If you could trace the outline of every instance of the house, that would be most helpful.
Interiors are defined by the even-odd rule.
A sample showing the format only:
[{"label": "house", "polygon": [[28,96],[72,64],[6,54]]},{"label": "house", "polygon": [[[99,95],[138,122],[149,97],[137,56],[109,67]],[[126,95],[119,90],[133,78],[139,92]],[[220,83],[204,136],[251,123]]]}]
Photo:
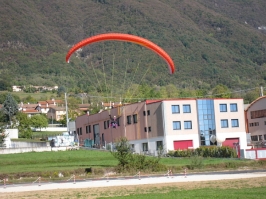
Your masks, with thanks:
[{"label": "house", "polygon": [[[76,118],[76,131],[79,136],[80,144],[86,140],[91,140],[97,146],[103,146],[107,143],[111,143],[115,141],[120,137],[127,137],[132,148],[137,153],[148,153],[156,155],[159,148],[163,147],[164,151],[183,149],[196,148],[200,146],[223,145],[243,149],[247,148],[245,125],[243,99],[198,99],[193,98],[189,99],[153,100],[148,100],[132,104],[118,106],[100,113],[91,115],[83,115]],[[117,116],[117,128],[109,128],[110,122],[110,116]]]},{"label": "house", "polygon": [[17,92],[22,91],[22,88],[23,87],[19,86],[14,85],[13,87],[12,85],[12,90],[13,92]]},{"label": "house", "polygon": [[40,114],[41,112],[39,108],[39,105],[37,104],[31,104],[27,103],[29,104],[20,103],[18,107],[19,107],[19,111],[20,111],[28,115],[28,117],[30,117],[37,114]]},{"label": "house", "polygon": [[250,104],[249,105],[245,110],[246,130],[246,132],[250,134],[251,138],[251,144],[253,145],[257,145],[262,144],[262,147],[266,147],[265,142],[266,144],[266,96],[261,96]]},{"label": "house", "polygon": [[64,107],[51,106],[50,105],[49,110],[47,113],[47,118],[52,120],[59,121],[63,119],[63,118],[66,114],[66,108]]}]

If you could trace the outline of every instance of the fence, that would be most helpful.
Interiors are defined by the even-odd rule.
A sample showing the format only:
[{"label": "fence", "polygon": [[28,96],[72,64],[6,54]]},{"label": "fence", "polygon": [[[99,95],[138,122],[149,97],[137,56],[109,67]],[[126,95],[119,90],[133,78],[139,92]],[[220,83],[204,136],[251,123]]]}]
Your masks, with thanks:
[{"label": "fence", "polygon": [[248,159],[266,159],[266,148],[256,148],[254,149],[246,149],[246,153],[245,158]]}]

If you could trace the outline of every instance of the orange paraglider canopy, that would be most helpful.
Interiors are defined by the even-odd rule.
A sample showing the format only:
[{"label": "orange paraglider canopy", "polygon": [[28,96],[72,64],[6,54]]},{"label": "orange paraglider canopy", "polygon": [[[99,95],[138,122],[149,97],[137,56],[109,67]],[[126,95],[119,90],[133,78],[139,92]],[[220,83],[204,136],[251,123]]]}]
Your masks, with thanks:
[{"label": "orange paraglider canopy", "polygon": [[161,48],[157,45],[150,41],[144,38],[139,37],[134,35],[119,33],[105,33],[107,34],[102,34],[90,37],[81,41],[72,47],[68,52],[66,56],[66,60],[68,63],[71,56],[75,51],[84,46],[92,43],[101,42],[99,41],[113,40],[129,42],[135,43],[143,46],[148,48],[148,49],[152,50],[164,59],[167,63],[169,68],[170,74],[174,74],[175,68],[174,63],[171,57]]}]

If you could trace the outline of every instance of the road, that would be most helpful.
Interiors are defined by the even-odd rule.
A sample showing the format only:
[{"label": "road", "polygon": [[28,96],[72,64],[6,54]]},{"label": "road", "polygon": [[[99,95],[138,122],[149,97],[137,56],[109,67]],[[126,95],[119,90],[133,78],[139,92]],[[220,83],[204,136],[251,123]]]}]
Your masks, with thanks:
[{"label": "road", "polygon": [[172,183],[183,182],[209,181],[247,178],[266,177],[266,170],[258,170],[256,171],[251,171],[217,172],[202,173],[188,174],[175,174],[173,175],[169,174],[153,176],[142,175],[138,175],[130,177],[115,178],[111,178],[87,179],[82,179],[80,178],[76,179],[72,178],[67,181],[53,182],[43,182],[38,180],[38,179],[31,183],[25,184],[2,184],[0,187],[1,192],[5,193],[10,192],[25,192],[30,191],[51,190],[81,188],[111,187],[114,186],[140,185],[149,184]]}]

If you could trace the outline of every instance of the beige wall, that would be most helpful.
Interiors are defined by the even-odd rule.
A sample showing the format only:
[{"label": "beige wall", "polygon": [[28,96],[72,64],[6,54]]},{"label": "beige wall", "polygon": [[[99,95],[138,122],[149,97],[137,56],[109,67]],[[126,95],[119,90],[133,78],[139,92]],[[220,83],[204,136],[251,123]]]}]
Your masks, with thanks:
[{"label": "beige wall", "polygon": [[[164,115],[166,134],[169,135],[181,135],[198,134],[198,124],[197,113],[196,100],[194,99],[188,99],[184,100],[180,99],[182,100],[169,101],[165,100],[164,103]],[[173,121],[180,121],[181,123],[181,130],[173,130]],[[180,111],[180,113],[174,114],[172,114],[172,105],[179,105]],[[189,104],[191,109],[191,113],[183,113],[183,105],[187,105],[185,104]],[[184,129],[184,121],[191,121],[192,123],[192,129]]]},{"label": "beige wall", "polygon": [[[214,102],[215,119],[216,131],[218,133],[228,133],[241,132],[245,132],[245,127],[244,112],[244,108],[243,99],[215,99]],[[231,103],[236,103],[237,105],[238,111],[236,112],[230,112],[230,104],[233,104]],[[221,128],[221,120],[224,119],[228,119],[228,128]],[[231,127],[231,119],[238,119],[239,125],[239,127]],[[220,104],[226,104],[227,106],[227,112],[220,112]]]}]

